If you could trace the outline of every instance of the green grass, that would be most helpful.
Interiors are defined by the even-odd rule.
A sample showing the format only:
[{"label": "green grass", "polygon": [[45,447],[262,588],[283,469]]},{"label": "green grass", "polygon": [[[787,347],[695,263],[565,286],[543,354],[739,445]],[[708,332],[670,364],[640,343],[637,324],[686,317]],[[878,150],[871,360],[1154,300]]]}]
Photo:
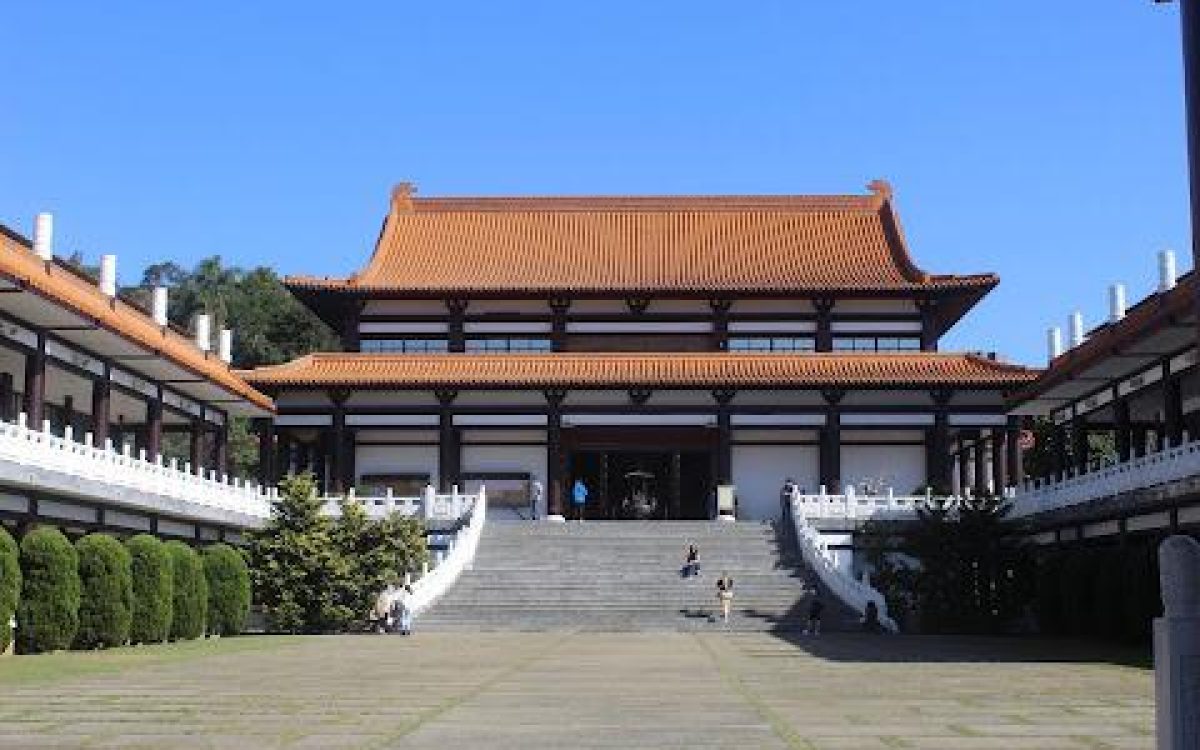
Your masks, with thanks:
[{"label": "green grass", "polygon": [[0,658],[0,688],[60,681],[99,674],[107,674],[139,667],[187,661],[213,656],[265,650],[294,645],[301,641],[301,637],[272,635],[186,641],[175,643],[124,647],[98,651],[70,651]]}]

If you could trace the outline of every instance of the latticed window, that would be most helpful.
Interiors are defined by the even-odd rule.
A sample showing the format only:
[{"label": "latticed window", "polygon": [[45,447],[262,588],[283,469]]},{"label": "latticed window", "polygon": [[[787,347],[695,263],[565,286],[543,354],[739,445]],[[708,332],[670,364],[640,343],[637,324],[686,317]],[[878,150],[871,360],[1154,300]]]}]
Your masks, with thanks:
[{"label": "latticed window", "polygon": [[363,339],[360,344],[361,352],[384,353],[438,353],[448,351],[448,342],[444,339]]},{"label": "latticed window", "polygon": [[552,341],[547,338],[490,338],[486,339],[467,339],[466,344],[466,351],[479,353],[486,352],[548,352],[552,350]]},{"label": "latticed window", "polygon": [[743,338],[731,338],[727,344],[730,351],[752,352],[759,351],[792,352],[815,351],[815,340],[810,337],[747,337]]},{"label": "latticed window", "polygon": [[885,337],[863,336],[856,336],[852,337],[835,337],[833,341],[833,351],[859,351],[876,352],[899,351],[920,351],[920,339],[913,337],[903,337],[889,336]]}]

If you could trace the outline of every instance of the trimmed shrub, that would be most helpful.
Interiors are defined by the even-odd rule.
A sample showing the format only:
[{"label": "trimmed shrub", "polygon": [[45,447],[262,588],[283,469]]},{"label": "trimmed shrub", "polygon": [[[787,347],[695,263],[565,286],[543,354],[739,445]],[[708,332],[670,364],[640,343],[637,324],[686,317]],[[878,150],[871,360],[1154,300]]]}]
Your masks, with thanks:
[{"label": "trimmed shrub", "polygon": [[11,622],[16,613],[21,588],[22,576],[19,561],[19,549],[13,538],[4,528],[0,526],[0,652],[6,651],[12,640]]},{"label": "trimmed shrub", "polygon": [[180,541],[170,541],[165,545],[171,557],[173,577],[173,596],[170,635],[172,639],[194,639],[204,635],[208,601],[207,585],[203,563],[194,549]]},{"label": "trimmed shrub", "polygon": [[77,648],[104,648],[122,645],[129,640],[132,619],[133,597],[131,555],[122,543],[107,534],[94,533],[84,537],[75,544],[79,560],[79,574],[82,586],[82,598],[79,611],[79,628],[75,641]]},{"label": "trimmed shrub", "polygon": [[131,643],[160,643],[166,641],[170,634],[173,603],[173,566],[170,554],[160,540],[150,534],[139,534],[125,542],[131,558],[133,605],[133,613],[130,639]]},{"label": "trimmed shrub", "polygon": [[204,569],[208,587],[208,604],[207,627],[209,633],[223,636],[236,635],[242,632],[251,604],[251,587],[248,567],[242,555],[227,544],[216,544],[206,548],[202,554]]},{"label": "trimmed shrub", "polygon": [[26,534],[21,543],[21,563],[24,575],[22,596],[18,608],[18,642],[23,652],[36,652],[60,650],[70,647],[78,630],[81,587],[78,569],[78,556],[74,547],[60,531],[51,527],[38,527]]}]

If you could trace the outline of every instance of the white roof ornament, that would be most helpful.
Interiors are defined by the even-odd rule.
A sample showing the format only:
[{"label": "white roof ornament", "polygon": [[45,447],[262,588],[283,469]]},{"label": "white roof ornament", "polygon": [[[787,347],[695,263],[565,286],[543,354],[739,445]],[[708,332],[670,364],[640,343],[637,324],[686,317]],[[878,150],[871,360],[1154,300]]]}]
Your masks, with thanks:
[{"label": "white roof ornament", "polygon": [[53,232],[54,226],[53,215],[49,213],[37,213],[35,220],[33,248],[36,255],[46,261],[53,260]]},{"label": "white roof ornament", "polygon": [[211,351],[212,345],[211,316],[207,314],[202,313],[195,316],[195,324],[194,329],[196,346],[202,351],[207,352]]},{"label": "white roof ornament", "polygon": [[117,256],[112,254],[106,254],[101,256],[99,287],[102,293],[109,298],[115,298],[117,295]]}]

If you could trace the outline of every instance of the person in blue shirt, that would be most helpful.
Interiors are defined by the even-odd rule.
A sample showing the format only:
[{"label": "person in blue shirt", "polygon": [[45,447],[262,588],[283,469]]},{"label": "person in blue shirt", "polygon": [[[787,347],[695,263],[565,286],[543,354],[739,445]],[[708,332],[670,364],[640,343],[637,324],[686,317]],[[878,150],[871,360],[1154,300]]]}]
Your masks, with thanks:
[{"label": "person in blue shirt", "polygon": [[576,479],[572,489],[572,501],[577,514],[577,520],[582,522],[584,518],[584,510],[587,502],[588,488],[582,479]]}]

